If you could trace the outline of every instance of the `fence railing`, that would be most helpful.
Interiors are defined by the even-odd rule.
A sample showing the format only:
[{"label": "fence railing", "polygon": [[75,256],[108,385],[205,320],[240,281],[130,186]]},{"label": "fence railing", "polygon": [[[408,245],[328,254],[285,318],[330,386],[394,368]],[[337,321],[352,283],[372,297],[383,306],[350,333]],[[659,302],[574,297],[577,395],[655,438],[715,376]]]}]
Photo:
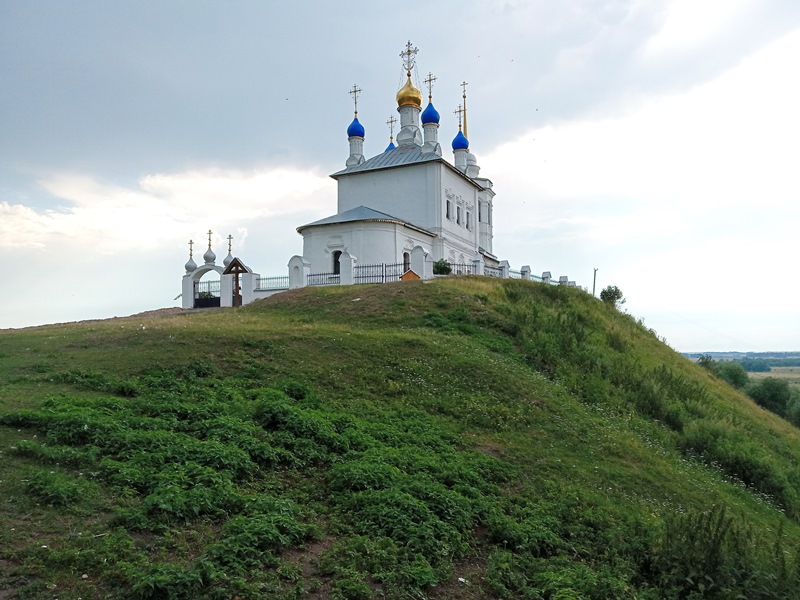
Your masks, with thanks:
[{"label": "fence railing", "polygon": [[509,269],[508,274],[508,278],[511,279],[522,279],[522,275],[521,271]]},{"label": "fence railing", "polygon": [[390,281],[397,281],[407,269],[405,263],[385,264],[356,265],[353,270],[353,279],[355,284],[384,283]]},{"label": "fence railing", "polygon": [[488,266],[490,265],[484,265],[483,271],[485,276],[497,278],[502,278],[502,269],[498,267]]},{"label": "fence railing", "polygon": [[256,290],[268,290],[289,289],[289,275],[286,276],[281,276],[259,277],[256,283]]},{"label": "fence railing", "polygon": [[340,274],[331,272],[325,273],[309,274],[307,280],[307,286],[315,286],[340,285]]},{"label": "fence railing", "polygon": [[451,274],[455,275],[474,274],[476,273],[476,266],[472,263],[454,263],[450,262],[449,264],[451,268]]},{"label": "fence railing", "polygon": [[195,297],[220,297],[220,280],[209,280],[207,281],[200,281],[196,283],[195,290]]}]

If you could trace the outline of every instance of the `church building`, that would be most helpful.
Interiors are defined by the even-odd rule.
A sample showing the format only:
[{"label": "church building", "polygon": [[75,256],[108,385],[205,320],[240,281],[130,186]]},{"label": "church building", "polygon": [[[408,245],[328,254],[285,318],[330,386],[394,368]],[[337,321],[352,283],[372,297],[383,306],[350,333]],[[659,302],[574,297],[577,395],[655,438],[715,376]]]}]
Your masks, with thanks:
[{"label": "church building", "polygon": [[[305,286],[387,282],[403,279],[428,279],[434,277],[437,263],[453,273],[536,279],[550,284],[550,272],[543,273],[541,278],[532,276],[528,266],[512,272],[507,261],[499,261],[493,253],[493,183],[481,175],[476,158],[470,151],[467,125],[466,82],[462,83],[462,103],[457,110],[459,128],[451,142],[452,160],[445,159],[439,138],[440,116],[432,101],[434,77],[430,72],[424,80],[429,97],[423,111],[423,94],[413,83],[417,50],[409,41],[400,56],[406,81],[396,94],[400,128],[395,141],[390,128],[390,143],[384,152],[367,159],[364,155],[365,128],[358,119],[358,86],[353,85],[354,117],[347,130],[350,151],[343,168],[330,176],[337,181],[337,213],[296,228],[303,239],[303,253],[288,260],[288,275],[264,278],[231,254],[231,239],[228,235],[228,254],[220,266],[211,247],[212,232],[208,231],[208,247],[199,266],[192,259],[192,240],[182,282],[183,307],[236,306],[286,290]],[[220,276],[212,281],[201,281],[204,275]],[[575,285],[564,277],[559,278],[560,284]],[[387,123],[392,127],[398,120],[392,116]]]},{"label": "church building", "polygon": [[409,42],[401,55],[407,80],[396,95],[400,124],[396,145],[392,140],[384,152],[368,159],[363,156],[365,129],[358,119],[357,101],[360,90],[356,85],[351,91],[355,104],[355,116],[348,128],[349,154],[343,169],[331,175],[338,183],[338,212],[332,216],[298,227],[298,231],[303,237],[303,257],[313,272],[327,271],[339,274],[340,258],[345,251],[360,264],[402,264],[409,268],[412,250],[418,246],[434,261],[443,259],[454,265],[472,265],[476,259],[492,267],[499,264],[492,251],[492,215],[494,194],[491,180],[479,176],[480,170],[475,157],[470,151],[467,131],[466,86],[464,82],[463,103],[456,112],[459,116],[459,130],[452,141],[453,162],[444,159],[439,136],[440,116],[432,101],[432,85],[436,78],[429,74],[425,81],[428,87],[428,104],[422,111],[423,95],[411,80],[417,51]]}]

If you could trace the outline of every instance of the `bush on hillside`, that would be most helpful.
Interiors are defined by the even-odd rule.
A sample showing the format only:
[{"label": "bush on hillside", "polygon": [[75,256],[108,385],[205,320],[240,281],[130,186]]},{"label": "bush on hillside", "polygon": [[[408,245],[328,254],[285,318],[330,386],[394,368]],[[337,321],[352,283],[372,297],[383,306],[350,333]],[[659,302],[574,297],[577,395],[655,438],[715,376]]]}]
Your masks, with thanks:
[{"label": "bush on hillside", "polygon": [[600,291],[600,299],[605,303],[617,308],[625,303],[622,291],[616,286],[609,286]]},{"label": "bush on hillside", "polygon": [[786,416],[791,394],[789,385],[786,380],[770,377],[768,377],[760,381],[750,384],[746,389],[747,394],[759,405],[781,416]]}]

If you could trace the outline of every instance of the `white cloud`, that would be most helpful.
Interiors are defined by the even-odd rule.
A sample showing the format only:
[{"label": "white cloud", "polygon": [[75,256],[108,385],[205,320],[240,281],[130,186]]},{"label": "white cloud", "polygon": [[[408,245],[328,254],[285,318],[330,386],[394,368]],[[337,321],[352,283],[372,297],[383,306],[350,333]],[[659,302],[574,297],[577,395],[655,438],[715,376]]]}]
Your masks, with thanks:
[{"label": "white cloud", "polygon": [[186,234],[192,235],[211,227],[234,227],[253,219],[316,212],[334,192],[329,179],[310,171],[287,167],[249,171],[225,170],[189,171],[180,173],[147,175],[140,180],[138,186],[131,188],[105,184],[83,175],[59,174],[43,178],[41,184],[50,194],[66,203],[60,210],[37,211],[22,204],[0,203],[0,247],[53,249],[67,238],[71,244],[90,247],[100,253],[115,253],[134,248],[153,248],[164,242]]},{"label": "white cloud", "polygon": [[[495,250],[514,265],[531,264],[533,271],[552,270],[591,287],[592,267],[599,266],[598,287],[616,283],[624,290],[633,314],[657,316],[653,325],[679,347],[725,347],[756,347],[759,328],[745,322],[771,315],[761,335],[776,347],[790,348],[800,334],[795,304],[800,291],[795,268],[797,225],[800,221],[800,182],[796,175],[796,140],[800,138],[800,82],[792,77],[794,58],[800,54],[800,31],[796,31],[757,53],[716,79],[682,94],[652,100],[633,113],[616,118],[590,119],[533,130],[479,158],[485,174],[496,182]],[[729,324],[704,328],[694,325],[713,313],[724,314]]]},{"label": "white cloud", "polygon": [[690,51],[718,37],[740,20],[751,6],[755,4],[755,0],[672,0],[667,7],[664,25],[657,35],[651,38],[644,53],[650,58],[672,53]]}]

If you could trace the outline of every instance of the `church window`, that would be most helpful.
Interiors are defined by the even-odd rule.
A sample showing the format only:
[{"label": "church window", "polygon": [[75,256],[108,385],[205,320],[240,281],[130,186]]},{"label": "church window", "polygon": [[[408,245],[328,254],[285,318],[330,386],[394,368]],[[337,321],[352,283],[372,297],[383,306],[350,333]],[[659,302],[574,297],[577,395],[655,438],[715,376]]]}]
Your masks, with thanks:
[{"label": "church window", "polygon": [[468,230],[471,229],[471,214],[468,210],[466,213],[466,227]]},{"label": "church window", "polygon": [[451,207],[451,203],[448,199],[446,202],[446,218],[448,219],[452,219]]},{"label": "church window", "polygon": [[403,255],[403,271],[406,272],[410,270],[410,255],[408,252],[404,252]]},{"label": "church window", "polygon": [[478,210],[478,222],[481,223],[482,221],[482,205],[479,205]]},{"label": "church window", "polygon": [[339,275],[341,271],[340,259],[342,252],[338,250],[333,252],[333,275]]},{"label": "church window", "polygon": [[457,207],[457,214],[456,223],[460,225],[461,223],[461,207]]}]

